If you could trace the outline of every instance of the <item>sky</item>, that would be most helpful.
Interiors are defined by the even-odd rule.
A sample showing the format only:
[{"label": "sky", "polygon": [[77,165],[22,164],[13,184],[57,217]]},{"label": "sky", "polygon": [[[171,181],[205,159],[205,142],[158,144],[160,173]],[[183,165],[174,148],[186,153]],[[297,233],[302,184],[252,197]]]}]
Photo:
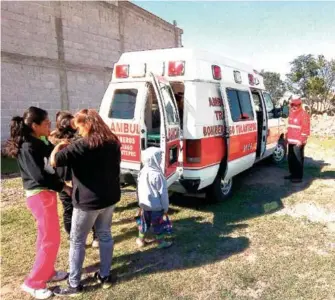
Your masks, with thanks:
[{"label": "sky", "polygon": [[307,1],[301,2],[290,2],[286,1],[280,2],[269,1],[265,2],[213,1],[132,1],[137,5],[171,23],[176,19],[178,27],[183,28],[182,43],[184,47],[197,48],[217,53],[251,65],[258,70],[262,69],[280,73],[283,78],[290,70],[290,61],[302,54],[323,54],[327,59],[335,58],[335,2]]}]

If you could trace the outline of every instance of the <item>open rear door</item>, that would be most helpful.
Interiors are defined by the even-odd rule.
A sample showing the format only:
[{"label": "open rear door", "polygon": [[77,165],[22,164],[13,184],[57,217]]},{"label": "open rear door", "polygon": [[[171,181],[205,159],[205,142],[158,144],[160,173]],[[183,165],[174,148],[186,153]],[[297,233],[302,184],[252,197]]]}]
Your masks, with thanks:
[{"label": "open rear door", "polygon": [[172,89],[168,81],[164,77],[151,74],[152,78],[152,81],[158,101],[161,119],[160,138],[160,146],[164,153],[163,157],[162,166],[161,166],[167,179],[168,185],[169,186],[179,179],[179,173],[177,172],[179,156],[181,149],[181,134],[180,121],[176,103]]}]

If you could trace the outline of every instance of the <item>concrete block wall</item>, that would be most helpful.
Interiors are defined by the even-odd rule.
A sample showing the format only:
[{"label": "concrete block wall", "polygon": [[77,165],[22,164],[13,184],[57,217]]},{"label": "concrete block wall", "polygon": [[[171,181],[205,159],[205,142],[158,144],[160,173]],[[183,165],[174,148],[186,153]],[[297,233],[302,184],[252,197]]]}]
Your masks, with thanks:
[{"label": "concrete block wall", "polygon": [[9,133],[9,123],[12,116],[21,115],[26,108],[32,105],[38,106],[48,110],[53,121],[57,110],[68,109],[74,112],[82,108],[99,108],[100,102],[111,78],[113,65],[124,51],[166,48],[181,46],[181,40],[182,30],[127,1],[1,1],[1,141],[7,140]]}]

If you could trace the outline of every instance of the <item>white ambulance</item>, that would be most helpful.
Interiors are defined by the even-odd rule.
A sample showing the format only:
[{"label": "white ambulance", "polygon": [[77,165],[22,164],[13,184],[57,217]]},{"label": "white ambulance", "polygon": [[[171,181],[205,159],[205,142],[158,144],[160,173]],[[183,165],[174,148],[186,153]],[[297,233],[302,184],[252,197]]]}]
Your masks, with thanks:
[{"label": "white ambulance", "polygon": [[231,195],[234,176],[253,166],[256,162],[271,156],[276,163],[284,160],[286,152],[284,137],[285,124],[264,87],[263,78],[252,67],[218,55],[192,49],[180,48],[166,49],[124,53],[114,67],[112,79],[101,103],[100,114],[104,120],[118,136],[122,144],[121,180],[126,183],[133,182],[141,167],[141,152],[149,146],[160,147],[164,152],[162,167],[165,173],[170,190],[187,194],[201,192],[206,194],[208,199],[215,202],[223,200]]}]

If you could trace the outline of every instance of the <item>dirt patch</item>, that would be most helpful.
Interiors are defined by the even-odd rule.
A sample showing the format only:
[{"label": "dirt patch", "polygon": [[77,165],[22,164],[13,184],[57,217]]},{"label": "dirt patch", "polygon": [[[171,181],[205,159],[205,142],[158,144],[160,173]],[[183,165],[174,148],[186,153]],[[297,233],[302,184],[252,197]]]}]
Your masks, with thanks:
[{"label": "dirt patch", "polygon": [[298,218],[305,217],[310,221],[312,222],[316,222],[326,224],[335,222],[335,212],[329,211],[324,208],[312,203],[300,203],[298,204],[297,204],[292,207],[287,207],[276,213],[278,215],[288,215],[292,217]]}]

